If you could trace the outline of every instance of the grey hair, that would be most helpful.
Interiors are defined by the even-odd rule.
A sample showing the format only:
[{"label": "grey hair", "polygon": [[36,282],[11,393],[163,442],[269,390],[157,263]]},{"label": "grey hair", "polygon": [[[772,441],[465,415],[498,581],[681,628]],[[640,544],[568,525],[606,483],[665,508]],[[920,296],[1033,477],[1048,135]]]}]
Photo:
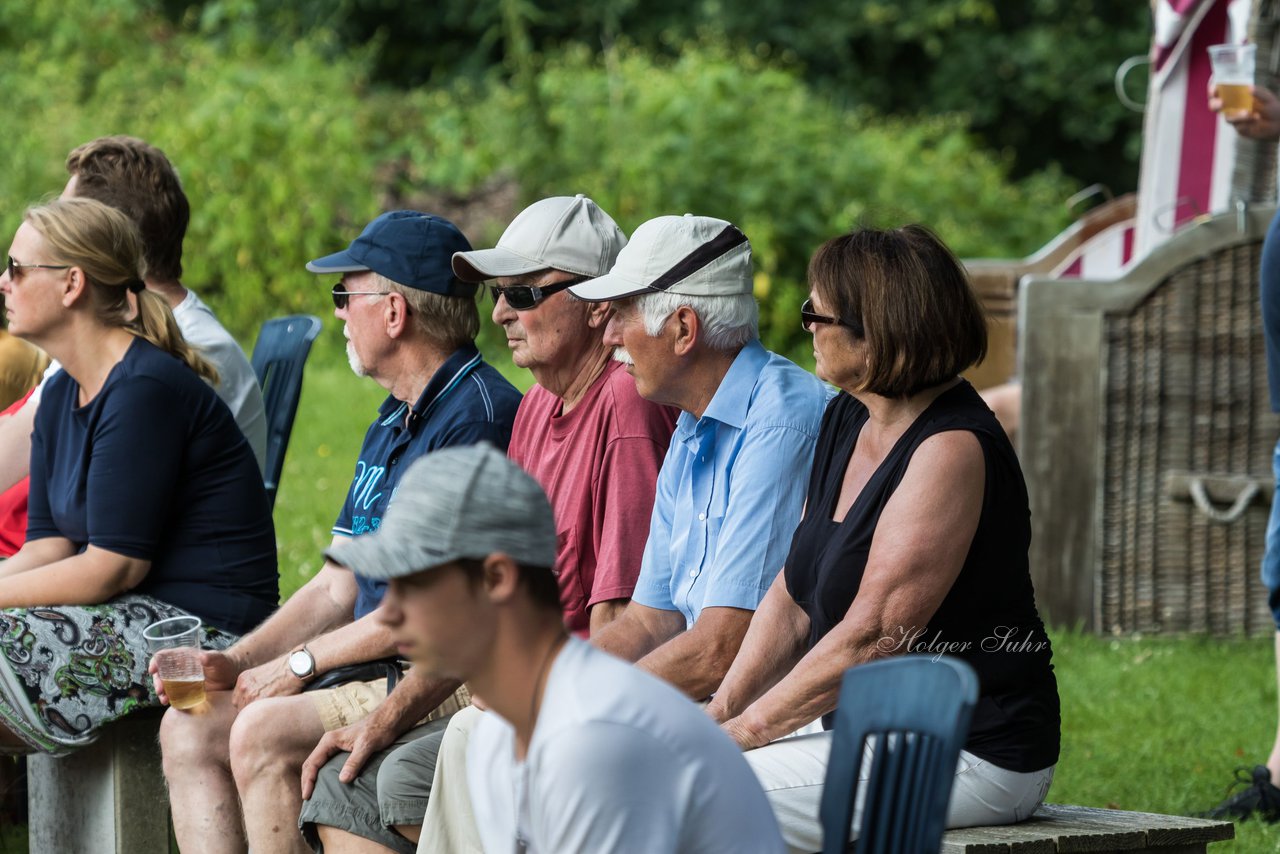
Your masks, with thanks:
[{"label": "grey hair", "polygon": [[448,349],[455,349],[474,341],[479,332],[480,324],[476,297],[448,296],[404,286],[372,270],[374,284],[382,290],[398,293],[404,297],[415,325],[421,335],[431,342]]},{"label": "grey hair", "polygon": [[753,294],[741,294],[730,296],[705,296],[685,295],[668,292],[655,292],[637,296],[637,305],[642,317],[646,333],[651,337],[659,336],[667,318],[679,308],[686,306],[692,309],[701,322],[707,347],[719,351],[735,350],[758,338],[758,306]]}]

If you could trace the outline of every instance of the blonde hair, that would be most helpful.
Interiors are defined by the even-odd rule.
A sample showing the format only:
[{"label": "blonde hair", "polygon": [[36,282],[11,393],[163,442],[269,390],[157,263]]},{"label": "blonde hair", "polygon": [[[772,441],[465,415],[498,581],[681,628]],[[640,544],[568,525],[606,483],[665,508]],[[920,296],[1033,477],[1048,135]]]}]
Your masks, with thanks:
[{"label": "blonde hair", "polygon": [[[145,289],[143,281],[147,271],[143,245],[136,226],[127,215],[99,201],[82,197],[57,200],[29,208],[23,217],[43,238],[56,261],[81,269],[86,278],[91,305],[98,320],[107,326],[120,327],[178,358],[203,378],[216,385],[219,379],[216,369],[186,342],[168,305],[163,298]],[[128,297],[130,290],[136,294],[137,312],[132,311]]]}]

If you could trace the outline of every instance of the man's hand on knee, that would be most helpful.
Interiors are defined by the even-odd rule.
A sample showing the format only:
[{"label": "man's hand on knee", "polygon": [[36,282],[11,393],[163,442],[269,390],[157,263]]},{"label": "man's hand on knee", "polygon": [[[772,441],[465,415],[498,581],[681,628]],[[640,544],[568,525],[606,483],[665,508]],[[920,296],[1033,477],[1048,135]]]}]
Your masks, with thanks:
[{"label": "man's hand on knee", "polygon": [[295,695],[301,693],[305,684],[288,669],[286,658],[278,658],[241,672],[235,682],[233,702],[236,707],[242,709],[250,703],[268,697],[279,697]]},{"label": "man's hand on knee", "polygon": [[351,725],[326,733],[303,764],[301,781],[303,800],[310,798],[319,771],[335,753],[346,751],[350,753],[339,774],[339,781],[351,784],[371,756],[393,744],[398,733],[375,718],[366,718]]}]

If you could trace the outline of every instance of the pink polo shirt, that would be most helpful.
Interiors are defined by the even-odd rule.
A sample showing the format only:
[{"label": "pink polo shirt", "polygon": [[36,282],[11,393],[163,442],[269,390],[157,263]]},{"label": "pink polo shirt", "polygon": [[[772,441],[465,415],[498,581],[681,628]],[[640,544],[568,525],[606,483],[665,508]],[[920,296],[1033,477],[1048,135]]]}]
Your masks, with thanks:
[{"label": "pink polo shirt", "polygon": [[620,363],[611,362],[573,410],[564,415],[560,399],[536,384],[525,396],[517,412],[507,455],[532,475],[548,493],[555,514],[559,542],[557,564],[565,622],[569,630],[585,637],[589,628],[589,608],[600,601],[630,598],[638,576],[653,507],[656,481],[679,411],[650,403],[639,396],[633,380]]}]

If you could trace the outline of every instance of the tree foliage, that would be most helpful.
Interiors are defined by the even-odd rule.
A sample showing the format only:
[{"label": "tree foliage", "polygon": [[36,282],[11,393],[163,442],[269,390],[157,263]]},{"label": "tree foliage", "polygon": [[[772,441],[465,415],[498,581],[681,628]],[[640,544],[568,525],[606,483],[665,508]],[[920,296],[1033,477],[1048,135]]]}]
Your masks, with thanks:
[{"label": "tree foliage", "polygon": [[[746,4],[719,0],[595,0],[446,0],[429,6],[374,0],[260,0],[252,5],[267,27],[293,34],[330,26],[352,45],[375,44],[373,78],[404,86],[449,83],[460,76],[481,77],[492,68],[512,68],[512,27],[518,26],[532,52],[550,52],[572,43],[600,53],[623,41],[656,55],[678,56],[690,42],[723,42],[748,53],[799,69],[806,81],[848,107],[868,106],[883,115],[926,118],[940,114],[957,114],[988,148],[1012,153],[1014,174],[1021,177],[1056,163],[1082,183],[1107,182],[1117,193],[1135,188],[1141,117],[1125,109],[1114,96],[1113,72],[1128,56],[1146,54],[1150,36],[1150,4],[1081,0],[756,0]],[[169,0],[172,15],[226,7],[227,0],[195,5]]]},{"label": "tree foliage", "polygon": [[376,50],[350,50],[325,27],[310,26],[295,39],[281,39],[262,26],[261,8],[245,0],[207,5],[174,23],[143,0],[67,0],[56,11],[34,0],[12,0],[0,7],[0,45],[12,59],[0,71],[18,131],[9,138],[10,169],[0,175],[0,197],[11,234],[23,206],[62,187],[64,154],[77,143],[105,133],[135,133],[164,148],[179,168],[194,210],[185,259],[186,281],[209,298],[231,329],[247,338],[267,316],[303,310],[324,313],[327,287],[302,269],[305,261],[345,245],[386,203],[406,199],[430,209],[439,198],[469,198],[496,184],[516,187],[509,204],[469,228],[478,246],[493,240],[520,205],[545,195],[584,192],[600,201],[628,231],[654,215],[691,211],[730,219],[753,240],[766,341],[783,351],[808,352],[794,311],[804,296],[806,259],[818,243],[860,220],[888,224],[919,220],[937,229],[961,254],[1019,255],[1036,249],[1066,223],[1060,202],[1075,187],[1053,170],[1011,182],[1011,157],[985,154],[958,117],[886,118],[812,91],[795,68],[713,39],[668,57],[638,47],[616,46],[602,52],[578,46],[541,54],[518,31],[535,23],[516,4],[507,8],[510,67],[452,84],[403,90],[371,82]]}]

